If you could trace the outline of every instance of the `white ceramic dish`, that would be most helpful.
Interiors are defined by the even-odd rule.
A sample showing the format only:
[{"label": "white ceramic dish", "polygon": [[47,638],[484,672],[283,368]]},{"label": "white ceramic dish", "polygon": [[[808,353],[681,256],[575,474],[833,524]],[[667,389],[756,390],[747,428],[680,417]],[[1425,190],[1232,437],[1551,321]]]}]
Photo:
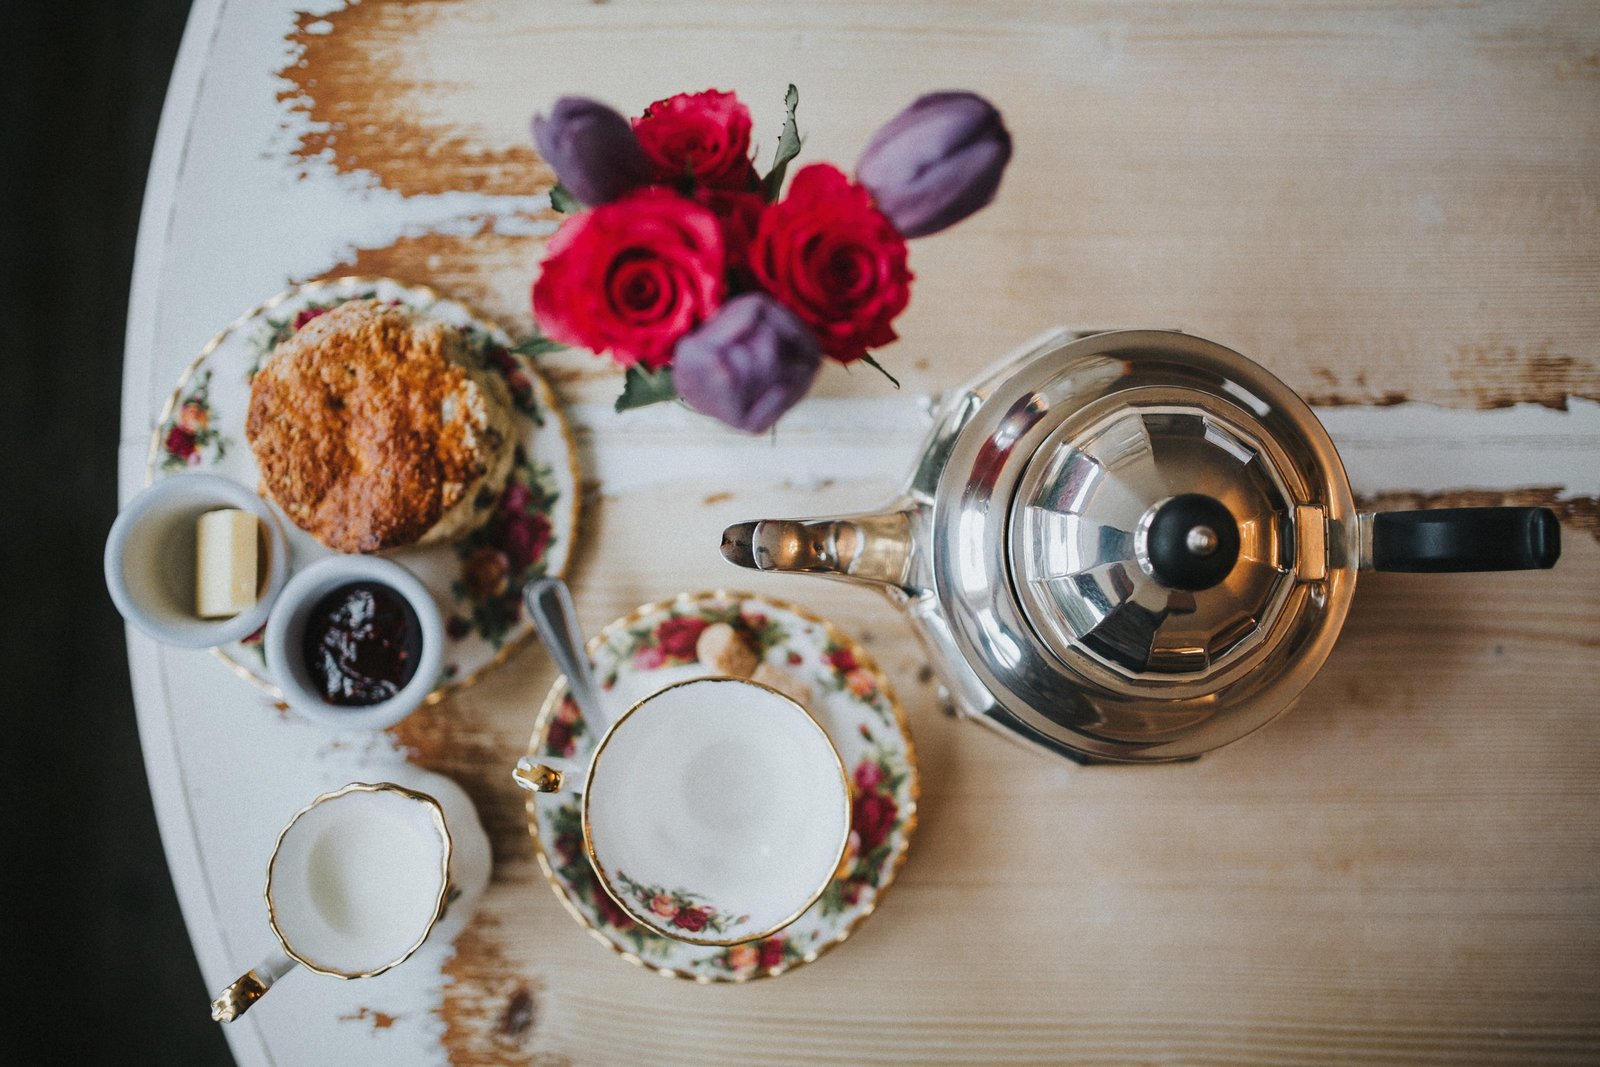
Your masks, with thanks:
[{"label": "white ceramic dish", "polygon": [[446,913],[450,897],[454,846],[443,807],[435,798],[392,783],[355,783],[319,796],[297,813],[280,834],[268,863],[265,892],[268,919],[279,947],[226,988],[211,1002],[214,1021],[233,1022],[298,965],[318,974],[345,980],[375,977],[407,961],[435,931]]},{"label": "white ceramic dish", "polygon": [[[354,731],[384,729],[400,721],[422,704],[437,685],[443,657],[444,631],[439,609],[431,593],[414,575],[392,560],[367,556],[336,555],[322,559],[296,574],[285,587],[268,621],[262,644],[268,666],[278,683],[284,699],[294,711],[331,729]],[[410,681],[390,699],[367,706],[337,706],[325,700],[313,681],[301,647],[309,614],[321,598],[344,584],[363,581],[383,584],[403,596],[415,614],[422,634],[418,665]]]},{"label": "white ceramic dish", "polygon": [[[192,648],[214,647],[241,640],[261,628],[288,578],[289,564],[285,532],[271,508],[254,492],[228,478],[204,473],[186,473],[148,487],[131,500],[112,525],[104,553],[105,580],[113,602],[124,619],[158,642]],[[248,511],[260,520],[264,565],[256,604],[230,619],[203,619],[195,612],[197,521],[203,513],[226,508]]]}]

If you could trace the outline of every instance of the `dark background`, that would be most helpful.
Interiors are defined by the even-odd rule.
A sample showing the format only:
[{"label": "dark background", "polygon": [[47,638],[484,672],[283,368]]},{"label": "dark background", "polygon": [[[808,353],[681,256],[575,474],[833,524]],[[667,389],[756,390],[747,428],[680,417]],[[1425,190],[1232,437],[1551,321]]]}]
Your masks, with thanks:
[{"label": "dark background", "polygon": [[4,493],[0,535],[4,698],[0,817],[0,1064],[207,1064],[231,1063],[180,917],[153,815],[132,705],[122,627],[103,587],[100,552],[116,508],[116,466],[124,320],[142,192],[166,85],[188,12],[188,0],[117,0],[82,3],[42,1],[5,4],[0,219],[3,303],[0,396]]}]

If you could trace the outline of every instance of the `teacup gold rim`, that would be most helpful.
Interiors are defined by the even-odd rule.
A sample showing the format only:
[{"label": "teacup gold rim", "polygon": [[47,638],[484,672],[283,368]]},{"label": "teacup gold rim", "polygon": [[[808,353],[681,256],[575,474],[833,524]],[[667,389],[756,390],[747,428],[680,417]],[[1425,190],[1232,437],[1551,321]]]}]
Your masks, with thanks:
[{"label": "teacup gold rim", "polygon": [[[430,285],[381,275],[344,275],[336,277],[312,279],[292,286],[239,315],[216,333],[181,372],[155,419],[147,447],[144,486],[154,484],[162,440],[161,428],[177,411],[184,390],[218,347],[245,325],[307,291],[322,288],[387,284],[418,293],[431,301],[448,301],[461,306],[476,320],[510,335],[498,321],[467,300],[445,293]],[[567,467],[572,479],[571,508],[572,518],[565,532],[569,549],[561,569],[553,574],[561,578],[572,568],[583,511],[583,488],[576,438],[558,397],[541,369],[530,361],[529,369],[544,411],[553,416],[565,444]],[[469,688],[534,640],[535,634],[531,626],[505,642],[494,655],[471,672],[438,685],[423,699],[422,707],[432,706],[454,693]],[[247,664],[231,657],[222,645],[210,650],[233,674],[278,702],[285,697],[277,685]]]},{"label": "teacup gold rim", "polygon": [[[405,962],[424,944],[445,913],[451,888],[450,867],[454,845],[440,802],[431,795],[393,783],[367,783],[355,782],[318,796],[298,811],[279,833],[269,860],[264,894],[271,928],[281,948],[290,959],[314,972],[344,980],[373,977]],[[409,800],[421,803],[427,808],[442,843],[440,873],[440,886],[429,921],[416,941],[396,958],[376,968],[355,972],[323,966],[297,952],[290,944],[279,924],[272,891],[273,875],[281,848],[288,834],[302,817],[321,804],[355,792],[395,793]]]},{"label": "teacup gold rim", "polygon": [[[830,884],[848,849],[852,810],[849,777],[838,749],[825,729],[807,707],[771,686],[754,680],[725,675],[710,675],[675,682],[651,693],[634,703],[607,728],[587,762],[587,776],[581,802],[581,825],[585,852],[601,887],[622,910],[643,926],[669,939],[702,946],[729,947],[770,937],[793,923],[819,900]],[[820,883],[800,907],[777,923],[761,930],[731,938],[706,938],[690,936],[664,929],[654,916],[648,916],[633,905],[613,886],[611,877],[594,848],[589,808],[592,784],[604,752],[620,727],[646,705],[670,691],[688,686],[709,683],[730,683],[753,686],[771,693],[802,714],[823,740],[838,772],[843,802],[843,829],[838,848]]]},{"label": "teacup gold rim", "polygon": [[[850,648],[862,667],[874,675],[890,707],[911,774],[908,786],[909,800],[902,829],[903,846],[877,887],[872,900],[828,940],[806,950],[799,958],[770,967],[728,975],[698,973],[678,967],[657,965],[622,946],[601,930],[575,902],[558,876],[539,832],[537,795],[524,796],[524,810],[538,865],[548,885],[564,909],[598,944],[626,961],[665,978],[682,979],[702,985],[727,984],[737,985],[774,977],[817,960],[850,938],[881,904],[896,881],[908,857],[910,842],[918,825],[918,804],[920,800],[920,771],[915,742],[904,707],[874,657],[857,640],[820,614],[782,599],[739,590],[718,588],[681,593],[672,597],[645,603],[608,624],[585,643],[591,658],[607,641],[643,618],[679,606],[690,606],[708,601],[738,601],[755,600],[819,626],[834,642]],[[536,717],[527,752],[537,761],[543,735],[567,691],[566,678],[558,675],[547,691]]]}]

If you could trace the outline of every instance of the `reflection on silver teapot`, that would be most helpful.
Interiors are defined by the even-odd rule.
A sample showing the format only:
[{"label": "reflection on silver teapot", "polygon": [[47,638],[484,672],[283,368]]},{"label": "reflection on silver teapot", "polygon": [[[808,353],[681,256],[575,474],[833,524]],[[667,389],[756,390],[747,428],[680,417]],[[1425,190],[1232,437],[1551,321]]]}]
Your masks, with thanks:
[{"label": "reflection on silver teapot", "polygon": [[1560,554],[1558,521],[1549,509],[1514,507],[1358,514],[1344,468],[1326,431],[1303,400],[1264,368],[1220,345],[1173,331],[1124,331],[1085,336],[1056,331],[957,394],[941,410],[902,495],[876,513],[832,518],[744,522],[726,529],[721,551],[733,563],[762,570],[815,573],[877,586],[908,612],[959,712],[1074,760],[1150,762],[1190,758],[1244,736],[1284,711],[1326,661],[1351,603],[1359,569],[1438,572],[1550,568]]}]

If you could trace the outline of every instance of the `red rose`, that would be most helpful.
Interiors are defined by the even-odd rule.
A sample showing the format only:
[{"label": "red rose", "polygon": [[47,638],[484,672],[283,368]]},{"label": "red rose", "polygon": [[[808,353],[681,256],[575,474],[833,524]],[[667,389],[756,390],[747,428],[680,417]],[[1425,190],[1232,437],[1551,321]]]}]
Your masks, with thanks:
[{"label": "red rose", "polygon": [[673,617],[663,621],[656,630],[657,643],[662,653],[667,657],[685,660],[696,660],[696,645],[700,635],[708,625],[704,619],[693,617]]},{"label": "red rose", "polygon": [[503,549],[513,571],[519,572],[541,559],[550,541],[551,529],[548,519],[542,514],[529,515],[504,515],[495,521],[499,535],[496,539]]},{"label": "red rose", "polygon": [[598,883],[593,883],[592,890],[596,910],[605,923],[619,930],[627,930],[634,926],[634,921],[628,913],[620,907]]},{"label": "red rose", "polygon": [[786,198],[763,212],[750,255],[751,267],[762,286],[780,300],[812,328],[823,351],[843,363],[865,356],[867,349],[892,342],[897,336],[889,323],[907,306],[912,275],[906,267],[906,242],[874,205],[870,194],[830,164],[810,164],[797,173]]},{"label": "red rose", "polygon": [[785,954],[785,938],[770,938],[759,943],[758,947],[759,957],[759,967],[766,969],[776,967],[783,963]]},{"label": "red rose", "polygon": [[882,769],[878,763],[870,759],[864,761],[857,766],[854,775],[854,780],[857,787],[862,793],[869,793],[874,792],[883,779]]},{"label": "red rose", "polygon": [[699,908],[685,905],[679,908],[670,921],[673,926],[692,932],[698,932],[705,927],[708,916],[707,912]]},{"label": "red rose", "polygon": [[582,847],[582,840],[581,835],[574,833],[561,833],[556,836],[552,846],[563,864],[571,863],[579,854]]},{"label": "red rose", "polygon": [[651,104],[640,117],[633,120],[633,129],[652,166],[656,180],[668,183],[688,179],[699,185],[726,190],[750,190],[757,179],[749,157],[752,123],[748,108],[732,93],[709,90],[694,94],[679,94]]},{"label": "red rose", "polygon": [[519,514],[525,513],[533,503],[534,498],[531,490],[525,483],[513,481],[507,487],[500,500],[500,510],[510,513]]},{"label": "red rose", "polygon": [[567,218],[549,242],[541,273],[531,289],[534,314],[544,334],[561,343],[607,353],[624,366],[640,363],[653,370],[669,365],[677,339],[704,321],[721,303],[725,287],[725,252],[721,228],[711,211],[665,188],[643,189],[624,198]]},{"label": "red rose", "polygon": [[174,425],[165,438],[165,450],[172,455],[187,460],[194,455],[196,448],[196,438],[193,432],[178,425]]},{"label": "red rose", "polygon": [[568,756],[574,752],[575,748],[572,725],[558,719],[551,724],[546,734],[545,744],[548,751],[555,755]]},{"label": "red rose", "polygon": [[707,189],[700,189],[695,196],[696,201],[711,210],[721,226],[729,271],[747,277],[749,249],[759,225],[761,216],[767,206],[764,198],[757,193]]},{"label": "red rose", "polygon": [[886,794],[868,793],[858,797],[854,802],[852,816],[852,827],[860,836],[862,854],[869,853],[885,841],[896,822],[898,809],[894,799]]},{"label": "red rose", "polygon": [[510,391],[514,402],[517,406],[526,409],[532,405],[534,396],[534,388],[532,380],[529,376],[520,371],[516,371],[506,375],[505,380]]},{"label": "red rose", "polygon": [[297,313],[292,321],[292,330],[298,330],[311,321],[328,312],[332,308],[322,307],[307,307]]},{"label": "red rose", "polygon": [[834,670],[840,673],[847,673],[858,668],[859,664],[849,647],[839,647],[828,652],[824,658]]},{"label": "red rose", "polygon": [[505,376],[519,370],[519,365],[506,348],[498,344],[491,343],[485,347],[485,355],[489,362]]}]

